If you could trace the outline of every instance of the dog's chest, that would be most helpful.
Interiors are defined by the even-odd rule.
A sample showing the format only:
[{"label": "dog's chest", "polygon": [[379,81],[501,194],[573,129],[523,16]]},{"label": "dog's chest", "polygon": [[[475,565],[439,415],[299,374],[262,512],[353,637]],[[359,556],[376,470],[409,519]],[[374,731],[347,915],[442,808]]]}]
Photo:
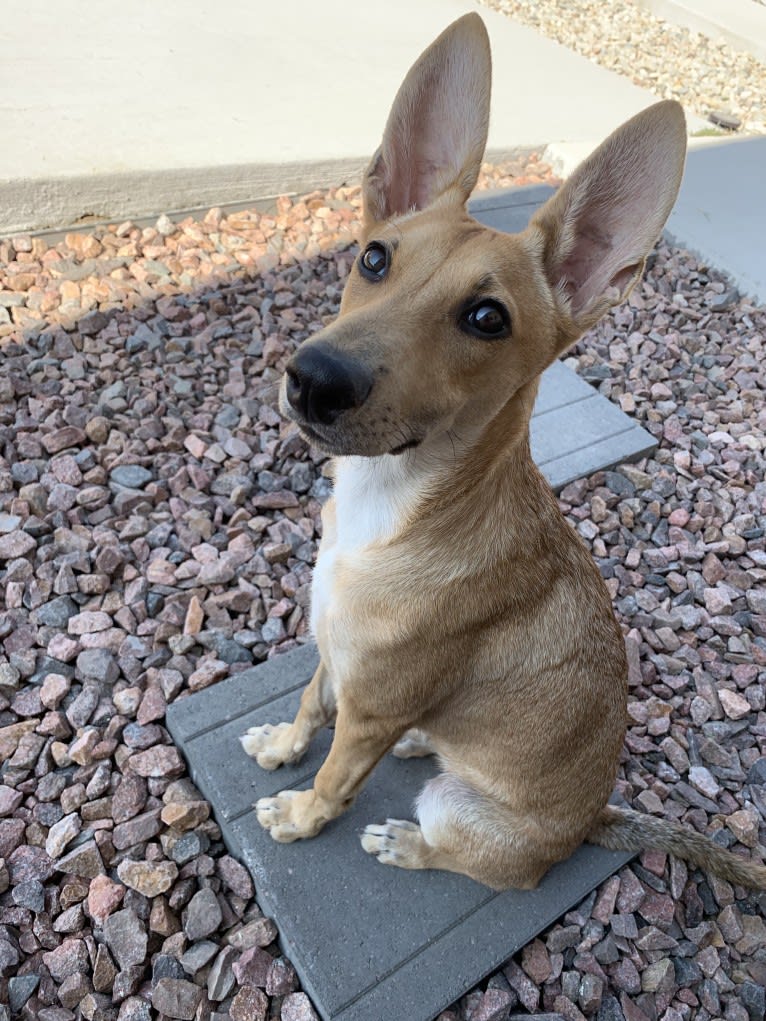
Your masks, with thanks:
[{"label": "dog's chest", "polygon": [[[362,572],[371,586],[375,584],[374,572],[371,568],[376,558],[369,555],[373,547],[381,548],[402,530],[417,499],[419,487],[398,464],[389,465],[382,459],[347,458],[340,462],[337,469],[335,492],[335,526],[321,544],[312,579],[311,628],[316,637],[328,632],[327,624],[331,610],[340,604],[341,573]],[[344,601],[344,617],[354,609]]]}]

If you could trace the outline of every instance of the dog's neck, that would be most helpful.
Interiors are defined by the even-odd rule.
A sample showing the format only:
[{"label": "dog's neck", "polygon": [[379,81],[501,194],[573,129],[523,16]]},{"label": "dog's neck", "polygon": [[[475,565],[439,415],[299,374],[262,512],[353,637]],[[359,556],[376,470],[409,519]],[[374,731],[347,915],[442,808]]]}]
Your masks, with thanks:
[{"label": "dog's neck", "polygon": [[445,484],[455,468],[456,461],[465,457],[465,442],[451,441],[446,435],[419,448],[396,455],[389,454],[373,457],[350,456],[336,459],[334,492],[336,505],[337,533],[340,544],[348,550],[388,541],[401,532],[430,494]]}]

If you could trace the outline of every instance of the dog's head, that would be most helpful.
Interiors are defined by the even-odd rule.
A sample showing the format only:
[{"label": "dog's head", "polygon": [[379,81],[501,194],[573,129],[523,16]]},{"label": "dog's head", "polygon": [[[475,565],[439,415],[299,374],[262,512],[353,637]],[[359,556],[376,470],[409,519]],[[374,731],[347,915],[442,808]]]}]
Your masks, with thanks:
[{"label": "dog's head", "polygon": [[[332,454],[380,455],[425,444],[445,434],[476,435],[527,385],[611,307],[624,299],[639,276],[675,200],[683,171],[686,138],[683,111],[676,102],[659,102],[621,126],[584,162],[519,235],[507,235],[483,227],[469,216],[465,206],[479,173],[487,138],[491,71],[488,36],[479,16],[471,13],[455,22],[427,49],[408,74],[395,99],[381,143],[364,179],[364,221],[360,252],[347,283],[338,320],[303,344],[288,363],[280,394],[280,407],[314,444]],[[532,403],[528,400],[515,428],[525,430]]]}]

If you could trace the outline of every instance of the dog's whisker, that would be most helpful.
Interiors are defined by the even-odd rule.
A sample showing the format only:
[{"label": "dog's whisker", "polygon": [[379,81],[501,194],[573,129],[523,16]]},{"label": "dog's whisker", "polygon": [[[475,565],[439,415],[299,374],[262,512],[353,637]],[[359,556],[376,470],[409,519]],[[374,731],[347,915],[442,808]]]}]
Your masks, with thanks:
[{"label": "dog's whisker", "polygon": [[457,454],[455,444],[455,439],[456,435],[453,430],[448,430],[447,435],[450,441],[452,447],[453,457],[453,466],[457,466]]}]

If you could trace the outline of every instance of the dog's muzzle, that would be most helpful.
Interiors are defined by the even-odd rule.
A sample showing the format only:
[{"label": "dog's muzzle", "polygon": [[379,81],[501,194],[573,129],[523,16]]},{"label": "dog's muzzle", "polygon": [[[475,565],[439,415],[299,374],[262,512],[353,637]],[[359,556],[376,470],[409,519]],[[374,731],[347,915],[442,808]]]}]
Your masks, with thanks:
[{"label": "dog's muzzle", "polygon": [[331,425],[344,411],[360,407],[368,397],[373,385],[373,374],[357,361],[321,343],[309,343],[301,347],[286,365],[286,399],[300,421],[310,424]]}]

